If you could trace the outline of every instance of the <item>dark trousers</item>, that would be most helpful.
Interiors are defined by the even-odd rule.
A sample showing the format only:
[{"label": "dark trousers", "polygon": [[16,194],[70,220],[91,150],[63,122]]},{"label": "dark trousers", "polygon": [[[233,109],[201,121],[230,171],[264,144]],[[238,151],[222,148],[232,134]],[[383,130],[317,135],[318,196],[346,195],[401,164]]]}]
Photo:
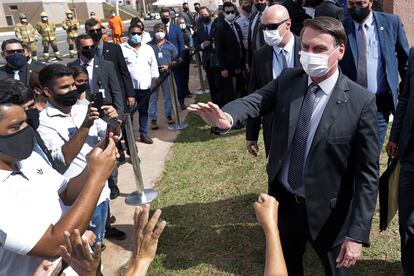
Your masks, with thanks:
[{"label": "dark trousers", "polygon": [[414,275],[414,150],[411,149],[400,162],[401,166],[399,184],[398,197],[399,219],[399,228],[401,240],[401,260],[405,276]]},{"label": "dark trousers", "polygon": [[242,97],[246,95],[246,92],[244,84],[244,76],[242,72],[241,71],[238,75],[234,73],[229,70],[229,74],[227,78],[221,78],[222,90],[221,88],[218,96],[219,106],[219,107],[223,107],[226,104],[238,98]]},{"label": "dark trousers", "polygon": [[311,238],[307,219],[305,202],[298,203],[294,195],[285,190],[279,182],[270,188],[270,194],[276,197],[279,202],[278,224],[283,252],[287,267],[289,276],[300,276],[304,275],[303,266],[303,256],[305,252],[305,248],[306,242],[309,242],[317,254],[325,270],[325,275],[353,275],[353,268],[336,268],[336,259],[339,254],[341,245],[335,247],[330,249],[325,249],[320,246]]},{"label": "dark trousers", "polygon": [[135,96],[138,107],[139,117],[139,131],[141,135],[149,133],[148,132],[148,114],[149,102],[151,93],[151,89],[142,90],[138,89],[134,89],[135,93]]},{"label": "dark trousers", "polygon": [[176,85],[177,89],[177,93],[179,104],[184,104],[186,92],[185,89],[184,79],[185,75],[184,73],[184,69],[182,65],[181,65],[172,70],[174,71],[173,72],[174,78]]},{"label": "dark trousers", "polygon": [[394,110],[393,105],[393,100],[391,92],[384,92],[386,93],[377,94],[376,96],[377,114],[378,118],[379,134],[380,150],[381,150],[386,136],[389,119],[390,114]]},{"label": "dark trousers", "polygon": [[183,86],[185,95],[189,95],[191,94],[189,88],[188,83],[189,85],[189,81],[190,63],[190,59],[191,59],[190,55],[190,51],[187,49],[186,48],[183,52],[183,61],[182,65],[183,71]]},{"label": "dark trousers", "polygon": [[211,67],[208,63],[204,68],[204,69],[206,73],[207,79],[209,86],[210,93],[211,99],[213,103],[218,104],[218,91],[219,87],[220,75],[219,69],[215,67]]}]

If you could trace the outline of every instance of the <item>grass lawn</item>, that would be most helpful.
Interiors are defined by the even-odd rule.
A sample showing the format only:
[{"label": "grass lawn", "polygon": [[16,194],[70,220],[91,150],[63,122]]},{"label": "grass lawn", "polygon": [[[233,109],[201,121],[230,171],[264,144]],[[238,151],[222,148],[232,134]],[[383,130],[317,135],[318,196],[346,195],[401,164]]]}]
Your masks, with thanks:
[{"label": "grass lawn", "polygon": [[[171,158],[167,163],[163,178],[155,185],[160,192],[160,197],[153,203],[152,208],[161,208],[163,212],[162,218],[168,222],[159,244],[158,255],[151,267],[148,275],[263,275],[264,267],[264,236],[256,221],[252,205],[260,192],[267,192],[264,149],[262,140],[260,156],[256,158],[250,156],[245,149],[245,134],[243,130],[233,132],[225,136],[211,135],[209,129],[197,116],[190,114],[187,119],[190,125],[179,136],[174,146]],[[379,233],[379,216],[377,211],[374,219],[371,237],[371,247],[364,249],[363,256],[356,266],[356,275],[401,275],[399,245],[398,225],[396,217],[387,231]],[[305,258],[305,275],[323,275],[323,270],[313,250],[308,246]],[[206,97],[199,97],[198,101],[207,101]],[[386,161],[383,154],[381,162]]]}]

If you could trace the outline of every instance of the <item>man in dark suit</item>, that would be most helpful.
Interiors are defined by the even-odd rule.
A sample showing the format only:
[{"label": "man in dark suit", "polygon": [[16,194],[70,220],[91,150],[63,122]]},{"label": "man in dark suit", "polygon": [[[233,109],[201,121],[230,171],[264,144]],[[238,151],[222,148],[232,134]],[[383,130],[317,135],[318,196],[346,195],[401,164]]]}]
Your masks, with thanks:
[{"label": "man in dark suit", "polygon": [[250,18],[250,22],[248,32],[248,37],[247,44],[248,42],[247,59],[247,64],[249,69],[251,67],[252,59],[254,51],[265,45],[263,34],[260,30],[259,26],[260,24],[260,20],[262,13],[266,8],[269,2],[268,0],[254,0],[254,6],[256,11],[251,14]]},{"label": "man in dark suit", "polygon": [[207,7],[201,7],[199,10],[199,24],[196,31],[193,36],[194,46],[196,50],[202,52],[202,64],[205,71],[209,87],[211,99],[213,103],[218,104],[218,95],[220,72],[218,66],[217,58],[215,50],[215,44],[214,39],[216,28],[216,23],[212,22],[211,17],[211,13]]},{"label": "man in dark suit", "polygon": [[315,10],[315,17],[322,16],[327,16],[335,18],[339,20],[342,20],[344,15],[344,11],[342,7],[340,5],[337,0],[323,0],[323,1]]},{"label": "man in dark suit", "polygon": [[[167,29],[167,34],[166,39],[170,42],[176,47],[180,56],[182,55],[185,48],[183,35],[180,28],[178,24],[173,24],[171,20],[170,9],[168,8],[164,8],[160,10],[160,15],[162,23],[166,25]],[[185,85],[184,80],[185,82],[185,74],[183,66],[178,66],[173,69],[173,73],[177,88],[177,95],[181,110],[185,110],[186,108],[185,104],[184,104],[186,92]]]},{"label": "man in dark suit", "polygon": [[[2,51],[1,56],[6,60],[6,64],[0,68],[0,80],[7,79],[14,79],[18,80],[22,82],[26,85],[30,85],[29,84],[30,75],[32,71],[40,71],[45,65],[36,61],[32,61],[22,45],[18,40],[14,39],[9,39],[2,42]],[[30,59],[30,65],[28,62]]]},{"label": "man in dark suit", "polygon": [[244,78],[245,56],[245,50],[243,44],[243,39],[240,27],[235,21],[235,6],[230,2],[225,2],[223,5],[224,18],[221,23],[217,24],[217,28],[215,34],[216,54],[217,54],[221,77],[222,88],[218,96],[218,105],[221,107],[227,103],[241,96],[245,96]]},{"label": "man in dark suit", "polygon": [[76,47],[80,57],[76,60],[68,64],[68,66],[74,66],[76,65],[84,67],[88,71],[89,79],[87,92],[88,90],[92,94],[87,96],[88,100],[90,100],[91,95],[97,93],[101,92],[103,94],[104,100],[107,104],[112,104],[116,109],[120,120],[122,120],[124,115],[124,108],[122,92],[116,75],[114,66],[111,62],[95,58],[96,50],[97,48],[93,42],[92,38],[86,34],[81,34],[76,39]]},{"label": "man in dark suit", "polygon": [[[261,20],[261,28],[264,33],[264,38],[267,44],[254,52],[253,57],[252,68],[250,74],[249,93],[252,93],[258,89],[263,87],[272,80],[276,78],[286,67],[300,67],[299,57],[300,45],[300,39],[290,31],[291,23],[287,9],[281,5],[276,4],[267,8],[263,13]],[[246,126],[246,143],[247,149],[252,156],[257,156],[259,149],[257,143],[262,122],[263,124],[263,133],[266,156],[268,156],[270,148],[272,124],[272,114],[268,114],[262,117],[248,119]]]},{"label": "man in dark suit", "polygon": [[269,160],[267,167],[270,195],[275,196],[279,203],[279,227],[283,251],[289,275],[303,275],[303,255],[305,251],[305,244],[308,240],[317,253],[325,269],[325,275],[353,275],[352,267],[361,253],[363,245],[368,245],[372,218],[375,209],[378,186],[378,167],[379,149],[375,97],[341,73],[337,64],[344,54],[346,42],[346,34],[340,21],[327,17],[321,17],[305,21],[301,41],[302,48],[300,61],[304,68],[287,68],[279,76],[264,87],[245,97],[234,101],[224,106],[222,110],[212,103],[202,103],[191,105],[189,110],[198,114],[213,127],[213,131],[224,133],[242,121],[272,112],[274,118]]},{"label": "man in dark suit", "polygon": [[370,92],[376,95],[377,102],[380,145],[382,147],[386,134],[390,113],[396,109],[399,86],[399,74],[403,81],[406,72],[409,47],[403,26],[398,16],[375,11],[372,11],[373,0],[349,0],[348,4],[350,16],[346,17],[343,22],[347,35],[348,41],[347,50],[341,64],[341,68],[344,74],[364,87]]},{"label": "man in dark suit", "polygon": [[281,4],[285,6],[289,13],[292,23],[291,30],[294,34],[299,36],[302,29],[304,20],[312,18],[305,12],[305,11],[302,6],[302,0],[286,0]]},{"label": "man in dark suit", "polygon": [[398,199],[399,221],[401,244],[401,260],[405,275],[414,275],[414,227],[413,229],[414,221],[414,195],[413,191],[414,175],[414,143],[413,139],[414,105],[414,93],[411,92],[414,86],[414,49],[411,47],[408,62],[408,68],[403,87],[399,95],[399,99],[396,113],[393,122],[387,147],[387,151],[391,158],[398,158],[401,166],[398,190]]}]

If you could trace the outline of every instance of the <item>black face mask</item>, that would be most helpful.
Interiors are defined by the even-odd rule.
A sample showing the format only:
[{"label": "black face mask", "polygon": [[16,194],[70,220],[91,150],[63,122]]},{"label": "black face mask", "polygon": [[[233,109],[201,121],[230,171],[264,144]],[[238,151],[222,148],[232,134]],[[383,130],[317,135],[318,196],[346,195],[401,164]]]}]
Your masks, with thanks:
[{"label": "black face mask", "polygon": [[247,6],[242,6],[242,10],[243,10],[248,13],[250,13],[252,8],[252,6],[250,5],[245,5]]},{"label": "black face mask", "polygon": [[352,17],[356,22],[360,23],[364,21],[368,15],[369,15],[370,11],[369,7],[362,8],[358,7],[354,7],[349,9],[349,12]]},{"label": "black face mask", "polygon": [[40,111],[35,108],[25,110],[27,118],[26,120],[27,124],[33,128],[35,131],[39,126],[40,122],[39,121],[39,115]]},{"label": "black face mask", "polygon": [[28,126],[12,134],[4,136],[0,136],[0,152],[12,157],[16,158],[18,160],[23,160],[29,157],[33,151],[34,145],[34,133],[33,129],[29,126]]},{"label": "black face mask", "polygon": [[255,5],[256,9],[260,12],[262,12],[266,9],[267,5],[266,3],[256,3]]},{"label": "black face mask", "polygon": [[19,69],[22,67],[26,64],[27,64],[28,58],[22,54],[17,53],[13,53],[15,54],[10,55],[5,58],[7,62],[10,66],[14,68]]},{"label": "black face mask", "polygon": [[211,19],[210,16],[204,16],[206,17],[202,17],[200,20],[206,24],[208,24],[209,23]]},{"label": "black face mask", "polygon": [[86,91],[87,87],[87,83],[82,83],[84,84],[76,85],[78,93],[79,94],[81,94]]},{"label": "black face mask", "polygon": [[96,53],[96,46],[95,48],[84,50],[81,51],[81,54],[88,60],[90,60],[95,57]]},{"label": "black face mask", "polygon": [[165,24],[169,23],[169,18],[166,17],[162,17],[161,20],[163,24]]},{"label": "black face mask", "polygon": [[98,29],[100,30],[97,30],[97,31],[93,33],[89,33],[89,34],[94,42],[99,42],[101,40],[102,36],[102,30]]},{"label": "black face mask", "polygon": [[70,107],[77,103],[78,90],[77,89],[69,91],[65,94],[61,95],[59,94],[53,93],[53,97],[56,102],[62,106],[66,107]]}]

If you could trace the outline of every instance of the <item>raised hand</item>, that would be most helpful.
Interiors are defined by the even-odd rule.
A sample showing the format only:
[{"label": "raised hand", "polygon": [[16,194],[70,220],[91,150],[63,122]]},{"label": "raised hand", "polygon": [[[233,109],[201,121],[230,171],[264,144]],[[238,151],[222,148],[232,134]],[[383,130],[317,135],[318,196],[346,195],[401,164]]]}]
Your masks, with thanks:
[{"label": "raised hand", "polygon": [[254,204],[254,207],[257,219],[260,224],[265,232],[277,230],[278,216],[278,206],[279,204],[274,197],[270,196],[266,194],[262,193]]},{"label": "raised hand", "polygon": [[191,104],[188,108],[189,112],[193,112],[198,115],[208,124],[213,127],[216,127],[222,129],[229,129],[233,126],[232,125],[229,119],[219,107],[215,104],[209,101],[206,105],[205,103]]}]

